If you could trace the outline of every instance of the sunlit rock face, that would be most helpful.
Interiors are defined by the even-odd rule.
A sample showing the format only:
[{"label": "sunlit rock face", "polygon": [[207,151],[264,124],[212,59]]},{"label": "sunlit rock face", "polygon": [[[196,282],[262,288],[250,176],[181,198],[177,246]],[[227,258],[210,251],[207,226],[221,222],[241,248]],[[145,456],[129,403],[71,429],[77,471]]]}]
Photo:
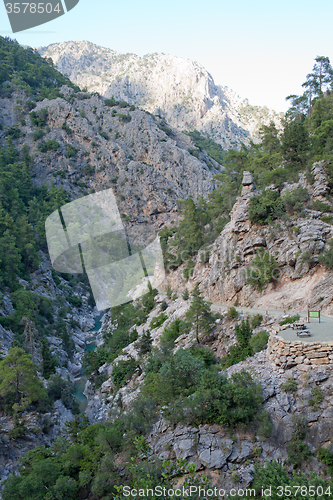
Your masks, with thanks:
[{"label": "sunlit rock face", "polygon": [[65,74],[82,88],[87,87],[90,92],[96,91],[108,97],[112,95],[117,99],[137,105],[150,112],[164,117],[172,126],[181,130],[197,130],[210,136],[225,149],[239,147],[241,143],[248,143],[250,139],[257,141],[259,127],[273,120],[279,127],[279,114],[265,107],[251,106],[247,99],[242,99],[227,87],[216,85],[211,75],[197,62],[165,54],[151,54],[141,57],[134,54],[121,54],[109,49],[103,48],[86,41],[80,42],[70,41],[39,48],[41,56],[51,57],[58,70]]}]

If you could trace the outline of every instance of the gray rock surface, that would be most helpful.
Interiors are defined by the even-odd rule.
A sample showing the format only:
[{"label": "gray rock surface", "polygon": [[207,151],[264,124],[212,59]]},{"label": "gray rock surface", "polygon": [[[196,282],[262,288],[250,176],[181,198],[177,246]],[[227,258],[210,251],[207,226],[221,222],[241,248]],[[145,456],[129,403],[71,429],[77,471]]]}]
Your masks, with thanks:
[{"label": "gray rock surface", "polygon": [[51,57],[59,71],[68,75],[71,80],[82,87],[87,87],[89,91],[96,91],[108,97],[113,95],[117,98],[139,106],[152,113],[162,115],[172,126],[182,130],[196,129],[208,134],[226,149],[231,148],[236,144],[247,143],[251,138],[257,141],[259,136],[258,129],[264,123],[268,125],[272,119],[280,127],[279,115],[273,111],[257,106],[251,106],[246,99],[242,99],[229,89],[215,84],[211,75],[198,63],[190,60],[163,54],[152,54],[141,57],[134,54],[120,54],[112,50],[97,46],[89,42],[80,42],[70,41],[39,48],[40,55],[47,57]]}]

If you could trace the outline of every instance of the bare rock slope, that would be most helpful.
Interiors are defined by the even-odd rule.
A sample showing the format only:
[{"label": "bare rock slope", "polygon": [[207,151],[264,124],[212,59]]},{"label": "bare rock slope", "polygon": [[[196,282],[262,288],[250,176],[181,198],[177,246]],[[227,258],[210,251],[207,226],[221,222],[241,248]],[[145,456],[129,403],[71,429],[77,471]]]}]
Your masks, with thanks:
[{"label": "bare rock slope", "polygon": [[215,84],[211,75],[197,62],[169,55],[155,53],[140,57],[134,54],[123,54],[98,46],[86,41],[81,42],[71,41],[38,48],[41,55],[52,59],[58,70],[68,75],[71,80],[82,87],[87,87],[89,91],[96,91],[105,96],[113,96],[139,106],[148,111],[162,116],[173,126],[181,130],[196,129],[211,137],[226,149],[237,146],[242,142],[246,143],[251,139],[258,140],[258,128],[263,124],[268,124],[271,119],[278,123],[280,115],[265,107],[251,106],[246,99],[242,99],[229,89]]}]

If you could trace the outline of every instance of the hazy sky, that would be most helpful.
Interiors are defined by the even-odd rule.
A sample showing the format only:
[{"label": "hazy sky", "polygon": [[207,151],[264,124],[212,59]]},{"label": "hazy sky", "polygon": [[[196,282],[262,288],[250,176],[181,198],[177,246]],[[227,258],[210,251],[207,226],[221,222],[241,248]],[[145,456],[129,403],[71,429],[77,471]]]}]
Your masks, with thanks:
[{"label": "hazy sky", "polygon": [[312,68],[314,58],[318,55],[328,56],[333,64],[333,32],[332,28],[333,0],[282,0],[278,1],[248,0],[208,0],[201,2],[194,0],[169,1],[131,0],[114,1],[106,0],[80,0],[79,4],[67,14],[45,25],[13,35],[10,26],[3,3],[0,4],[0,35],[16,38],[19,43],[36,47],[69,40],[87,40],[120,52],[131,52],[140,55],[157,52],[161,52],[195,60],[203,65],[212,75],[216,83],[229,87],[255,105],[265,105],[278,111],[286,111],[285,96],[302,92],[301,85]]}]

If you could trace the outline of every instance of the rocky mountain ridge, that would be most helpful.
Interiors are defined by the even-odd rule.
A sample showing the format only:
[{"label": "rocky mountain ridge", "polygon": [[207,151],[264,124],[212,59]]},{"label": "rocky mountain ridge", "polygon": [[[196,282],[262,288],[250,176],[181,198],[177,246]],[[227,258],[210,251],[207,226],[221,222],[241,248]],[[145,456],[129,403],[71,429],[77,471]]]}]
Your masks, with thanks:
[{"label": "rocky mountain ridge", "polygon": [[[27,144],[34,158],[34,172],[36,185],[53,182],[56,187],[62,186],[69,193],[73,199],[80,195],[112,187],[117,195],[119,211],[130,218],[149,218],[157,229],[165,221],[176,218],[177,201],[191,196],[196,200],[200,195],[205,197],[215,188],[211,178],[223,168],[203,151],[199,151],[188,136],[168,127],[162,119],[126,105],[108,107],[102,97],[88,94],[73,94],[72,90],[65,86],[62,90],[64,97],[49,101],[47,99],[39,103],[32,113],[46,112],[47,122],[45,129],[40,130],[27,119],[21,127],[21,137],[16,141],[18,145]],[[0,99],[0,107],[2,111],[0,122],[3,127],[15,127],[24,114],[23,106],[26,100],[21,93],[12,99]],[[42,144],[52,140],[55,149],[41,152]],[[6,129],[0,132],[0,140],[5,140]],[[37,131],[41,137],[36,138]]]},{"label": "rocky mountain ridge", "polygon": [[249,105],[248,99],[242,99],[228,88],[215,84],[211,75],[197,62],[165,54],[151,54],[141,57],[134,54],[123,54],[98,46],[86,41],[80,42],[70,41],[39,48],[39,52],[42,56],[51,58],[59,71],[68,75],[71,80],[82,88],[86,87],[91,92],[97,92],[108,97],[113,95],[117,100],[124,100],[154,114],[162,116],[170,125],[181,130],[197,130],[213,139],[225,149],[239,147],[242,142],[247,144],[250,139],[258,142],[258,129],[272,120],[278,125],[282,115],[263,107]]}]

